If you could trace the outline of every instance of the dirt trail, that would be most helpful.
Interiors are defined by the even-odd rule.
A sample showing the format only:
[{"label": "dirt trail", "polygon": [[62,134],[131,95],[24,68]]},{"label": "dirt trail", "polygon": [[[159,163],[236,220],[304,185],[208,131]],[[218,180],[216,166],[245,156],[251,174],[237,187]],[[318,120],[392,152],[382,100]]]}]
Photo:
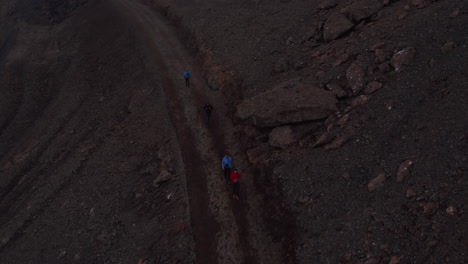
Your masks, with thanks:
[{"label": "dirt trail", "polygon": [[[149,8],[139,3],[122,0],[112,3],[116,8],[127,15],[131,23],[135,23],[135,28],[141,35],[142,47],[147,55],[148,63],[158,65],[154,68],[162,69],[163,72],[155,73],[164,76],[164,94],[169,105],[173,122],[177,132],[187,179],[187,188],[190,204],[191,223],[196,247],[197,263],[255,263],[260,261],[253,256],[259,252],[250,242],[246,212],[248,205],[243,202],[234,202],[230,195],[230,187],[223,179],[220,165],[223,152],[228,151],[232,153],[238,150],[225,147],[233,144],[232,125],[226,116],[227,110],[222,104],[221,93],[210,90],[201,75],[201,70],[197,68],[194,60],[176,36],[173,29],[160,15]],[[206,125],[202,108],[209,100],[214,106],[213,123],[210,128]],[[182,74],[186,68],[192,70],[191,88],[186,88]]]}]

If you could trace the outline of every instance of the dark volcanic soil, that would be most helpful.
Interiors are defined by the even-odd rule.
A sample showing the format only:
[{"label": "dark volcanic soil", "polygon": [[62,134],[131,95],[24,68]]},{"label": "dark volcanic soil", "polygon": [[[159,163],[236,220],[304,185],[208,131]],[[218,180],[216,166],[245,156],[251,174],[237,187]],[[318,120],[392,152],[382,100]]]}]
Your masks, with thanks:
[{"label": "dark volcanic soil", "polygon": [[[468,263],[468,220],[465,213],[468,200],[468,77],[468,2],[419,0],[275,1],[97,0],[54,1],[4,0],[0,6],[0,247],[0,263],[342,263],[383,264],[423,263]],[[320,120],[283,121],[280,125],[261,127],[250,119],[242,120],[235,107],[292,78],[299,82],[337,93],[337,111]],[[231,186],[223,182],[220,164],[225,151],[231,153],[243,176],[240,202],[230,198]],[[214,104],[213,122],[207,126],[202,107],[207,102]],[[182,72],[188,68],[193,72],[191,88],[185,87]],[[415,50],[413,57],[401,51]],[[291,131],[278,136],[276,131]]]}]

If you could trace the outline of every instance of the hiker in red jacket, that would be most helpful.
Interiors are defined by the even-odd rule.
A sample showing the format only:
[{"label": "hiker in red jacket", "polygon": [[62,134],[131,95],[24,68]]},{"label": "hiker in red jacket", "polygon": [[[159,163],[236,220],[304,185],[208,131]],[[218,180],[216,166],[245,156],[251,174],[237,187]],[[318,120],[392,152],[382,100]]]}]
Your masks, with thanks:
[{"label": "hiker in red jacket", "polygon": [[233,184],[233,198],[239,200],[239,183],[242,176],[238,171],[237,169],[234,169],[232,173],[230,175],[230,179]]}]

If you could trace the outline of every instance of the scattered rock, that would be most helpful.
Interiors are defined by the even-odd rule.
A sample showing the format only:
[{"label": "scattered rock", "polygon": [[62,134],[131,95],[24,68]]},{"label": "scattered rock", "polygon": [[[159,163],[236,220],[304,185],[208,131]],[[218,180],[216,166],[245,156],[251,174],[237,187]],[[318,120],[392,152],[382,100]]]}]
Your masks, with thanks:
[{"label": "scattered rock", "polygon": [[449,186],[449,184],[445,182],[441,182],[443,183],[440,183],[440,187],[443,188],[445,188]]},{"label": "scattered rock", "polygon": [[410,170],[408,169],[415,163],[411,160],[406,160],[402,163],[401,163],[398,170],[396,180],[397,178],[397,182],[401,182],[405,180],[408,175],[410,174]]},{"label": "scattered rock", "polygon": [[368,95],[360,95],[351,102],[351,107],[353,108],[364,105],[366,103],[370,100],[370,96]]},{"label": "scattered rock", "polygon": [[296,137],[291,127],[289,126],[281,126],[283,127],[278,127],[273,130],[269,135],[269,144],[273,147],[278,147],[284,149],[286,148],[293,143],[296,142]]},{"label": "scattered rock", "polygon": [[330,143],[324,146],[324,150],[329,151],[327,150],[332,150],[340,148],[343,144],[347,142],[349,138],[342,136],[338,136]]},{"label": "scattered rock", "polygon": [[153,182],[153,187],[155,187],[156,188],[160,186],[160,184],[169,180],[174,176],[166,170],[162,170],[159,175]]},{"label": "scattered rock", "polygon": [[350,118],[350,114],[348,113],[346,114],[337,121],[336,124],[341,127],[345,125],[349,119]]},{"label": "scattered rock", "polygon": [[406,193],[406,197],[408,198],[412,198],[416,196],[416,195],[415,191],[411,189],[407,189]]},{"label": "scattered rock", "polygon": [[423,215],[426,216],[430,216],[436,213],[437,210],[439,205],[437,204],[439,203],[427,203],[423,204]]},{"label": "scattered rock", "polygon": [[385,47],[385,42],[379,42],[375,44],[370,48],[370,51],[376,51],[374,50],[379,49],[383,47],[384,45]]},{"label": "scattered rock", "polygon": [[302,69],[306,67],[308,65],[306,64],[308,63],[304,62],[300,61],[302,62],[297,62],[294,66],[294,70],[296,70],[297,71]]},{"label": "scattered rock", "polygon": [[323,37],[325,41],[328,41],[333,40],[337,38],[345,33],[354,27],[354,24],[346,18],[343,14],[339,13],[335,13],[331,15],[327,19],[324,26]]},{"label": "scattered rock", "polygon": [[183,220],[179,220],[179,221],[174,224],[176,225],[174,225],[172,230],[174,233],[178,233],[182,232],[185,228],[185,222]]},{"label": "scattered rock", "polygon": [[363,92],[366,94],[370,94],[374,93],[374,92],[382,87],[382,85],[381,83],[376,81],[371,81],[373,82],[370,82],[364,90]]},{"label": "scattered rock", "polygon": [[319,9],[325,9],[323,10],[329,9],[336,6],[337,5],[337,1],[335,0],[325,0],[321,2],[318,6]]},{"label": "scattered rock", "polygon": [[427,7],[426,6],[427,4],[425,0],[412,0],[411,4],[416,7],[419,8]]},{"label": "scattered rock", "polygon": [[289,64],[286,58],[285,57],[281,57],[275,64],[274,67],[274,71],[278,73],[281,72],[285,72],[289,70]]},{"label": "scattered rock", "polygon": [[387,57],[386,59],[386,54],[383,49],[377,49],[375,50],[376,62],[381,63],[385,61],[386,61]]},{"label": "scattered rock", "polygon": [[357,95],[362,89],[365,83],[365,71],[363,68],[362,64],[358,61],[354,61],[349,67],[346,72],[346,77],[349,84],[354,95]]},{"label": "scattered rock", "polygon": [[400,71],[403,65],[410,65],[413,63],[416,51],[414,47],[410,46],[400,51],[393,55],[391,62],[392,65],[398,73]]},{"label": "scattered rock", "polygon": [[408,12],[403,12],[398,16],[398,20],[402,20],[408,16]]},{"label": "scattered rock", "polygon": [[346,6],[345,12],[350,19],[355,23],[358,23],[365,19],[370,17],[378,12],[383,6],[383,5],[380,1],[372,0],[361,0],[347,7]]},{"label": "scattered rock", "polygon": [[333,137],[330,133],[325,133],[319,137],[314,145],[314,147],[317,147],[326,144],[330,142],[334,139],[334,135]]},{"label": "scattered rock", "polygon": [[384,63],[379,64],[379,70],[382,74],[383,73],[387,72],[391,70],[390,66],[388,62],[384,62]]},{"label": "scattered rock", "polygon": [[454,47],[454,42],[446,42],[448,43],[444,44],[445,45],[441,47],[441,52],[444,54],[446,54],[450,52]]},{"label": "scattered rock", "polygon": [[384,185],[384,183],[386,180],[386,178],[384,174],[380,174],[377,176],[369,182],[367,186],[370,193],[380,188]]},{"label": "scattered rock", "polygon": [[302,43],[304,43],[310,40],[313,40],[316,35],[317,32],[315,28],[313,28],[307,32],[306,33],[303,38],[301,42]]},{"label": "scattered rock", "polygon": [[347,96],[347,94],[345,90],[341,88],[338,84],[332,83],[326,85],[327,89],[335,94],[337,98],[343,98]]},{"label": "scattered rock", "polygon": [[454,9],[454,11],[448,16],[451,18],[456,18],[459,14],[460,13],[460,9],[458,8]]},{"label": "scattered rock", "polygon": [[451,205],[447,207],[446,212],[448,214],[452,216],[456,215],[458,211],[456,207],[452,205]]},{"label": "scattered rock", "polygon": [[341,64],[346,62],[347,60],[348,62],[349,56],[348,54],[344,54],[340,56],[334,64],[336,66],[341,65]]},{"label": "scattered rock", "polygon": [[389,263],[387,264],[399,264],[402,258],[398,256],[392,256]]},{"label": "scattered rock", "polygon": [[294,44],[294,39],[291,37],[289,37],[286,42],[286,46],[290,46],[290,45]]},{"label": "scattered rock", "polygon": [[334,93],[318,88],[313,85],[290,81],[283,83],[268,91],[260,94],[252,98],[247,99],[237,106],[237,113],[240,118],[244,120],[248,120],[256,126],[265,127],[269,127],[292,123],[315,120],[324,119],[329,115],[337,111],[336,105],[337,101]]},{"label": "scattered rock", "polygon": [[313,40],[309,40],[309,41],[304,42],[304,46],[308,48],[312,48],[316,47],[320,45],[317,41]]},{"label": "scattered rock", "polygon": [[342,176],[343,178],[349,180],[350,179],[350,175],[349,172],[345,172]]}]

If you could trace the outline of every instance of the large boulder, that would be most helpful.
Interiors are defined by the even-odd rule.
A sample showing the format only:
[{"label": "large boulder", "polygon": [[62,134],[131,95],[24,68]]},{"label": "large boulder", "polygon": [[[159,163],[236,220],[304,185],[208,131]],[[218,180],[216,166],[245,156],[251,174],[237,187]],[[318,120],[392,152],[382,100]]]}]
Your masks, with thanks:
[{"label": "large boulder", "polygon": [[272,147],[276,147],[280,148],[285,149],[290,145],[296,141],[296,137],[291,127],[289,126],[282,126],[274,129],[273,130],[269,135],[269,143]]},{"label": "large boulder", "polygon": [[383,3],[379,0],[361,0],[347,7],[346,7],[345,11],[347,15],[353,22],[358,23],[363,20],[370,17],[375,14],[383,7]]},{"label": "large boulder", "polygon": [[335,94],[331,92],[315,87],[315,86],[295,81],[291,81],[281,84],[266,92],[260,94],[252,98],[245,100],[237,106],[237,114],[241,119],[250,121],[254,125],[262,127],[270,127],[279,125],[306,121],[323,119],[332,113],[337,111],[336,105],[337,101]]},{"label": "large boulder", "polygon": [[325,41],[327,41],[334,40],[354,27],[354,24],[346,18],[343,14],[339,13],[334,13],[328,17],[324,25],[323,33],[323,37]]}]

